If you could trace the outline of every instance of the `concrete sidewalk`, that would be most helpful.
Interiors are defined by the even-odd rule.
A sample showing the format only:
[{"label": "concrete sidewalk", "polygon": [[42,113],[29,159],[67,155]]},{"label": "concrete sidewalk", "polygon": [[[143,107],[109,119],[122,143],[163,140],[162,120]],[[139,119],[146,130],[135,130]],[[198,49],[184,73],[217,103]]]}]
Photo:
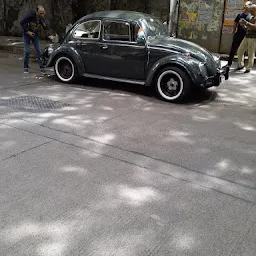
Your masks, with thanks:
[{"label": "concrete sidewalk", "polygon": [[144,87],[107,83],[88,79],[85,84],[62,84],[54,79],[40,76],[37,63],[32,62],[30,74],[23,74],[22,62],[16,54],[0,53],[0,130],[0,255],[67,256],[212,256],[256,256],[256,175],[255,162],[256,128],[255,111],[256,101],[255,68],[249,75],[231,71],[230,80],[223,82],[222,86],[214,89],[219,96],[207,102],[180,104],[169,104],[158,100],[146,93]]}]

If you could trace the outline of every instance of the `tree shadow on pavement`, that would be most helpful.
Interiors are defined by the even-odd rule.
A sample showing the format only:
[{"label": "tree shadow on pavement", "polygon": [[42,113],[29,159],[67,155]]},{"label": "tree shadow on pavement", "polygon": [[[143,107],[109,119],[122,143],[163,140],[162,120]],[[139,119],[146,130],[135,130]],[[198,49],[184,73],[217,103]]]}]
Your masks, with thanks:
[{"label": "tree shadow on pavement", "polygon": [[[143,97],[150,97],[154,101],[165,102],[157,98],[157,95],[154,88],[135,84],[123,83],[110,81],[106,81],[97,79],[79,78],[75,85],[72,85],[78,87],[87,86],[104,89],[127,92],[130,93]],[[217,97],[217,93],[213,91],[206,90],[202,88],[193,87],[190,94],[184,101],[175,104],[195,105],[193,104],[204,104],[210,101],[214,101]],[[57,78],[54,74],[51,78],[55,81],[57,81]]]},{"label": "tree shadow on pavement", "polygon": [[[208,255],[216,255],[217,251],[225,255],[229,250],[223,242],[223,236],[229,244],[235,245],[237,238],[244,234],[243,229],[246,221],[255,210],[242,201],[225,195],[169,175],[164,175],[133,163],[114,158],[60,142],[54,141],[13,157],[12,161],[1,161],[1,199],[3,203],[0,210],[1,222],[0,251],[2,255],[37,255],[41,256],[56,255],[112,255],[116,256],[159,255],[179,255],[193,254],[200,255],[201,250]],[[168,166],[169,172],[177,172],[174,167]],[[4,133],[5,128],[1,127]]]},{"label": "tree shadow on pavement", "polygon": [[[182,105],[166,104],[148,93],[147,88],[124,84],[99,82],[89,80],[83,85],[63,85],[56,82],[9,92],[8,98],[27,94],[68,103],[69,107],[39,113],[35,112],[31,113],[5,107],[0,109],[5,115],[0,117],[1,158],[0,187],[0,216],[1,222],[0,255],[36,255],[40,256],[59,255],[134,256],[151,255],[155,256],[184,255],[231,255],[246,245],[246,250],[253,251],[255,235],[245,240],[244,236],[249,229],[252,235],[256,228],[252,224],[255,217],[255,205],[248,191],[254,191],[256,182],[255,161],[255,119],[249,115],[236,117],[239,110],[226,112],[221,103],[216,109],[208,105],[188,107]],[[14,150],[18,144],[22,145],[18,152]]]}]

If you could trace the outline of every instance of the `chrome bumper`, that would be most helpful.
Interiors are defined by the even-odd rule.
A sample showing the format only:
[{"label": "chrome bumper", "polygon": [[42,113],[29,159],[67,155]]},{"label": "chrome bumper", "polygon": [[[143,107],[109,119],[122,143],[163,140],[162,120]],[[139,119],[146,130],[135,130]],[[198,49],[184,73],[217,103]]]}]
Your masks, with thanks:
[{"label": "chrome bumper", "polygon": [[227,68],[221,68],[220,70],[219,68],[215,76],[208,77],[203,86],[204,87],[208,88],[211,87],[215,86],[216,87],[220,85],[223,79],[228,80],[229,76],[229,69]]}]

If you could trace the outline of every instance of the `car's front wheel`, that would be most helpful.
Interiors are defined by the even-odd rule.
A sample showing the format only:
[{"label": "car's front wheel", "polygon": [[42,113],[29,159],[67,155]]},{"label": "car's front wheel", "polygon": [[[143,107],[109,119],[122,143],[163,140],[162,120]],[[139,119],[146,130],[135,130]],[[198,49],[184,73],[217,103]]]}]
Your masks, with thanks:
[{"label": "car's front wheel", "polygon": [[177,67],[169,67],[162,69],[158,74],[155,81],[155,85],[156,91],[159,97],[164,100],[170,102],[176,102],[181,101],[185,99],[189,93],[191,86],[191,84],[189,76],[181,69]]},{"label": "car's front wheel", "polygon": [[72,59],[68,56],[58,56],[55,61],[54,67],[55,73],[60,81],[64,82],[65,83],[74,83],[77,77],[76,66]]}]

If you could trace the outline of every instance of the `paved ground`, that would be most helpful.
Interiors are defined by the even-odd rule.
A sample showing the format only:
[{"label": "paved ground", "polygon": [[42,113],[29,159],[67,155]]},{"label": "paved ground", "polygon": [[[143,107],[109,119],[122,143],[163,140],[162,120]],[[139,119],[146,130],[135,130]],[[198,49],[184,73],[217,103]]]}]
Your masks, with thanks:
[{"label": "paved ground", "polygon": [[252,256],[256,255],[256,86],[254,79],[256,71],[246,75],[232,73],[230,80],[219,87],[204,93],[197,92],[186,104],[170,104],[160,101],[141,87],[92,80],[80,81],[80,85],[63,85],[51,77],[40,77],[35,62],[31,74],[25,76],[22,72],[22,61],[19,56],[1,53],[0,62],[0,171],[0,255],[38,255],[42,256],[57,255],[137,256],[202,255],[237,255]]}]

